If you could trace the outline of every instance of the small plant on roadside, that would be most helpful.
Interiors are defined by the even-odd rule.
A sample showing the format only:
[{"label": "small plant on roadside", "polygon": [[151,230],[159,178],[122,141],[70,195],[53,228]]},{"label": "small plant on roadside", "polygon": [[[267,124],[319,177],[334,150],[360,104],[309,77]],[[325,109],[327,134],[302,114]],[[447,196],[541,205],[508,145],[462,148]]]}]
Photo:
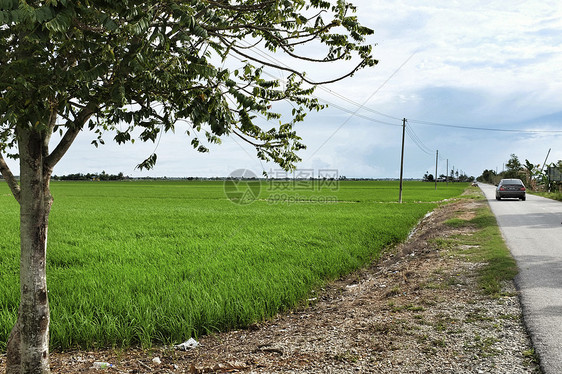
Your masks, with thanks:
[{"label": "small plant on roadside", "polygon": [[334,358],[337,361],[351,363],[355,363],[359,361],[360,357],[355,353],[348,351],[341,353],[335,355]]},{"label": "small plant on roadside", "polygon": [[395,286],[386,292],[384,296],[387,298],[393,297],[398,295],[402,292],[401,291],[399,286]]},{"label": "small plant on roadside", "polygon": [[497,338],[487,337],[484,338],[479,335],[475,335],[472,342],[466,342],[464,346],[465,350],[474,351],[474,353],[481,357],[485,357],[494,356],[498,355],[501,352],[496,349],[492,346],[499,341]]},{"label": "small plant on roadside", "polygon": [[539,358],[534,348],[532,348],[522,352],[523,358],[524,356],[525,361],[524,361],[527,366],[536,365],[540,364],[539,363]]}]

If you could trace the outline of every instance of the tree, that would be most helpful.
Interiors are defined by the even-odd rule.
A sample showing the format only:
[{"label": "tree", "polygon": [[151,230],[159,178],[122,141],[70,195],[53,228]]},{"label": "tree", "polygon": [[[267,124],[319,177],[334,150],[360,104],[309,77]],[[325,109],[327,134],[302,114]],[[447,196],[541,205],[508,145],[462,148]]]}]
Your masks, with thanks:
[{"label": "tree", "polygon": [[536,165],[532,164],[528,159],[525,159],[525,164],[522,169],[525,173],[526,177],[526,183],[527,187],[536,190],[537,188],[537,182],[542,183],[541,176],[540,164]]},{"label": "tree", "polygon": [[465,174],[467,173],[461,172],[457,177],[457,178],[459,181],[460,182],[465,182],[469,180],[469,177]]},{"label": "tree", "polygon": [[477,178],[478,181],[487,183],[494,184],[494,177],[496,176],[496,172],[493,170],[489,170],[487,169],[483,171],[482,175]]},{"label": "tree", "polygon": [[519,173],[523,170],[523,168],[518,158],[515,154],[511,154],[509,160],[506,164],[507,169],[504,173],[504,178],[517,178],[519,177]]},{"label": "tree", "polygon": [[[303,120],[307,111],[324,108],[312,95],[316,85],[348,77],[359,69],[377,64],[371,55],[372,46],[365,43],[364,37],[373,31],[358,23],[353,5],[340,0],[332,4],[323,0],[160,0],[156,1],[118,0],[107,1],[97,0],[74,1],[62,0],[1,0],[0,5],[0,170],[20,206],[20,231],[21,247],[20,276],[21,298],[17,321],[8,340],[8,373],[48,373],[49,309],[45,267],[49,215],[53,201],[49,186],[53,169],[70,147],[80,131],[88,129],[95,134],[94,145],[103,144],[103,136],[109,133],[117,143],[133,142],[137,130],[141,141],[155,141],[161,132],[173,131],[178,122],[188,123],[192,147],[201,152],[209,151],[202,142],[219,143],[222,136],[237,136],[254,146],[260,159],[273,161],[290,170],[299,159],[297,152],[304,147],[294,130],[295,123]],[[356,60],[347,72],[327,82],[315,82],[294,66],[296,61],[311,63],[333,63]],[[288,121],[282,122],[277,102],[290,101],[294,108]],[[3,156],[19,158],[21,179],[18,183]],[[269,67],[288,72],[286,81],[266,77],[265,70]],[[291,67],[267,56],[261,58],[263,52],[284,54],[293,60]],[[156,154],[151,154],[137,166],[150,169],[157,160]],[[279,120],[278,126],[259,126],[259,116],[270,121]],[[323,55],[319,57],[305,54],[323,47]],[[53,133],[60,133],[60,142],[51,145]],[[251,52],[259,48],[261,54]]]}]

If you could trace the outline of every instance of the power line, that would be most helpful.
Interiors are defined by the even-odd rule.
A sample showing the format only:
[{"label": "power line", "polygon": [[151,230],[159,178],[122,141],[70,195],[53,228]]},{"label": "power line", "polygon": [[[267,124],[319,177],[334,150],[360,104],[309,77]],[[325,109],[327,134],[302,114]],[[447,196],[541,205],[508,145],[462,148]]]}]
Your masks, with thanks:
[{"label": "power line", "polygon": [[361,118],[371,122],[390,126],[401,127],[401,125],[394,123],[392,123],[375,119],[371,117],[360,114],[356,111],[351,110],[337,104],[335,104],[325,100],[322,100],[330,106],[338,109],[342,111],[350,114],[353,116]]},{"label": "power line", "polygon": [[412,119],[407,121],[411,122],[424,125],[454,128],[459,128],[464,129],[486,131],[506,132],[519,133],[562,133],[562,130],[531,130],[509,129],[491,128],[479,127],[463,125],[456,125],[441,123],[426,121]]},{"label": "power line", "polygon": [[410,138],[421,151],[429,155],[433,155],[435,151],[426,146],[409,125],[407,126],[406,127],[406,131],[408,135]]},{"label": "power line", "polygon": [[[397,126],[401,126],[399,125],[382,121],[363,115],[358,114],[358,111],[362,109],[369,112],[394,120],[400,121],[403,119],[389,115],[371,108],[365,107],[365,105],[385,84],[416,54],[414,53],[400,65],[398,69],[385,80],[373,94],[366,100],[364,104],[361,104],[345,96],[322,85],[317,86],[318,88],[346,102],[359,108],[355,110],[348,109],[340,105],[335,104],[323,98],[313,95],[316,99],[342,111],[367,120],[373,122],[386,125]],[[253,49],[254,52],[270,62],[278,64],[282,66],[289,67],[289,66],[268,53],[258,49]],[[263,70],[264,74],[278,80],[285,80]],[[240,61],[244,61],[242,59],[236,56],[232,56]]]},{"label": "power line", "polygon": [[[380,124],[391,126],[395,126],[400,127],[401,125],[384,121],[378,120],[374,118],[364,115],[358,113],[358,111],[362,109],[382,115],[392,119],[398,119],[398,118],[387,116],[375,110],[372,110],[363,106],[362,105],[344,97],[343,95],[337,94],[336,95],[333,91],[327,90],[332,94],[337,97],[342,99],[359,107],[358,109],[354,110],[349,109],[342,106],[329,101],[325,99],[319,98],[313,94],[312,96],[325,103],[332,107],[356,117],[364,119],[368,121]],[[262,73],[272,78],[280,80],[284,80],[264,70]],[[322,85],[318,87],[325,89]],[[236,59],[242,60],[235,56]],[[284,101],[291,102],[286,100]]]},{"label": "power line", "polygon": [[[370,121],[388,125],[390,123],[377,120],[357,113],[361,109],[394,120],[401,121],[402,119],[396,116],[394,116],[366,107],[365,104],[361,104],[350,99],[341,94],[330,89],[324,86],[319,86],[320,89],[338,98],[359,108],[354,111],[332,103],[324,99],[316,97],[319,100],[338,109]],[[502,132],[535,134],[546,133],[555,133],[553,134],[562,133],[562,130],[528,130],[512,129],[490,128],[480,127],[465,125],[459,125],[412,119],[409,119],[408,122],[431,126],[465,129],[469,130],[484,131]],[[253,49],[253,51],[272,62],[288,67],[286,64],[265,52],[260,50]],[[377,92],[415,55],[414,53],[380,86]],[[277,79],[274,75],[268,74],[270,76]],[[399,125],[391,124],[394,126],[401,126]]]},{"label": "power line", "polygon": [[[386,125],[398,127],[402,125],[379,120],[367,115],[359,114],[361,110],[375,114],[379,116],[398,121],[402,121],[402,119],[365,106],[366,104],[415,54],[412,54],[370,97],[361,104],[350,99],[345,96],[322,85],[317,86],[322,90],[335,97],[356,107],[355,111],[315,95],[311,95],[323,103],[349,114],[351,116],[341,124],[324,142],[313,154],[313,155],[335,136],[336,133],[353,117],[361,118],[371,122]],[[487,131],[511,133],[534,134],[557,134],[562,133],[562,130],[529,130],[511,129],[489,128],[465,125],[443,123],[412,119],[407,122],[422,125],[461,129],[477,131]],[[411,125],[406,126],[406,123],[404,119],[404,132],[407,132],[409,137],[420,150],[426,154],[432,156],[435,151],[426,146],[413,129]],[[274,64],[278,64],[282,66],[288,66],[281,61],[260,50],[252,49],[257,53]],[[284,80],[264,70],[263,73],[275,79],[284,81]],[[445,160],[442,154],[437,153],[437,160]],[[284,71],[280,69],[281,74]]]}]

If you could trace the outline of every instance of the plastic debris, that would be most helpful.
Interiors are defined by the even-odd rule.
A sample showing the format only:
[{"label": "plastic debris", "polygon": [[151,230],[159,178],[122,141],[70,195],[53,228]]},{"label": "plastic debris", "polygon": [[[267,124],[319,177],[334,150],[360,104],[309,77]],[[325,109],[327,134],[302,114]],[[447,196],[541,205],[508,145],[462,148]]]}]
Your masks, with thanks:
[{"label": "plastic debris", "polygon": [[162,364],[161,363],[161,359],[158,357],[154,357],[152,360],[152,362],[158,365]]},{"label": "plastic debris", "polygon": [[107,369],[113,367],[113,365],[107,362],[94,362],[93,364],[93,368],[98,369]]},{"label": "plastic debris", "polygon": [[178,345],[175,345],[174,348],[178,350],[181,350],[186,351],[190,349],[196,348],[199,344],[195,339],[191,338],[189,340]]}]

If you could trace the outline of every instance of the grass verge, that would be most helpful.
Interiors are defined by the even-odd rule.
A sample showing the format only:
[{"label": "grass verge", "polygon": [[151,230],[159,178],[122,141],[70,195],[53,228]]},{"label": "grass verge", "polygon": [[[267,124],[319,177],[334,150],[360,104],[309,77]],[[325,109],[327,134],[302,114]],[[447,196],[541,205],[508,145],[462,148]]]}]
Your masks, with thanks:
[{"label": "grass verge", "polygon": [[540,196],[551,199],[555,200],[562,201],[562,192],[534,192],[528,191],[534,195]]},{"label": "grass verge", "polygon": [[[482,203],[481,207],[477,209],[475,216],[467,219],[460,217],[453,218],[445,223],[456,228],[466,228],[474,231],[469,235],[464,235],[451,239],[457,243],[464,245],[466,249],[462,252],[465,257],[471,261],[486,264],[478,270],[479,281],[479,285],[485,293],[494,297],[498,297],[502,295],[502,283],[513,279],[518,272],[517,265],[505,243],[501,234],[495,217],[487,204]],[[482,196],[479,200],[483,200]]]}]

